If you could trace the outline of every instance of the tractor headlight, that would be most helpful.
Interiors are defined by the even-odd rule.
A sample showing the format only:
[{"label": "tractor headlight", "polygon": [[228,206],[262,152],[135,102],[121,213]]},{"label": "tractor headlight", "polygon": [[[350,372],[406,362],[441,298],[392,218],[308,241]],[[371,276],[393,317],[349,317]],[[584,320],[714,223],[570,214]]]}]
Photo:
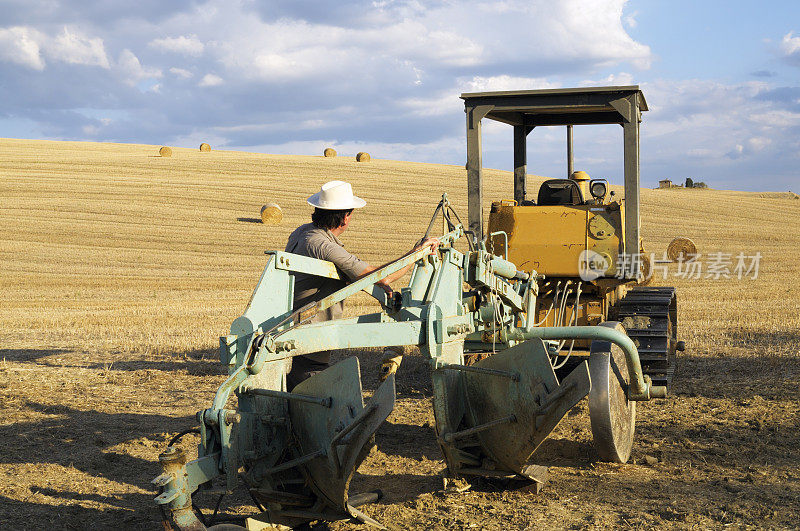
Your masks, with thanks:
[{"label": "tractor headlight", "polygon": [[597,181],[592,183],[590,187],[590,192],[592,196],[598,199],[605,197],[607,190],[607,186],[605,182],[601,181]]}]

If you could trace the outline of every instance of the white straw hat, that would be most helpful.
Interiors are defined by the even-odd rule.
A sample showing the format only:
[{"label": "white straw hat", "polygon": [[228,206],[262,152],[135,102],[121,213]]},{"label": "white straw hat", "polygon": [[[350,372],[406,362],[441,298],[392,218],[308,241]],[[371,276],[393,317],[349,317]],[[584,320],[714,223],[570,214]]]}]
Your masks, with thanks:
[{"label": "white straw hat", "polygon": [[364,207],[367,201],[353,195],[352,188],[349,183],[342,181],[335,180],[323,184],[320,191],[308,198],[308,204],[317,208],[328,210],[346,210]]}]

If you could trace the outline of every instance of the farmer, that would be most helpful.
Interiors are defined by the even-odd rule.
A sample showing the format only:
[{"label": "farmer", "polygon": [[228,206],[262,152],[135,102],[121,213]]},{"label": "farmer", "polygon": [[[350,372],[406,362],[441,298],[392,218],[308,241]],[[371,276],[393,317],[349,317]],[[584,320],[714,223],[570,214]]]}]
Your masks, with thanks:
[{"label": "farmer", "polygon": [[[353,195],[351,184],[341,181],[331,181],[322,185],[321,190],[307,199],[308,204],[316,208],[311,217],[312,221],[295,229],[289,237],[285,251],[334,263],[342,280],[333,279],[300,273],[293,273],[295,280],[293,311],[307,304],[321,300],[342,288],[352,281],[364,276],[377,269],[356,257],[345,249],[339,237],[349,227],[354,209],[365,207],[366,201]],[[328,367],[330,362],[330,350],[293,357],[291,370],[287,377],[287,386],[290,391],[298,384]],[[383,378],[395,371],[400,362],[402,349],[384,350]],[[310,322],[319,322],[342,318],[343,313],[343,300],[311,317]],[[377,283],[388,293],[392,293],[391,282],[400,278],[412,268],[412,263]],[[422,242],[414,250],[429,246],[432,253],[439,245],[438,239],[432,238]]]}]

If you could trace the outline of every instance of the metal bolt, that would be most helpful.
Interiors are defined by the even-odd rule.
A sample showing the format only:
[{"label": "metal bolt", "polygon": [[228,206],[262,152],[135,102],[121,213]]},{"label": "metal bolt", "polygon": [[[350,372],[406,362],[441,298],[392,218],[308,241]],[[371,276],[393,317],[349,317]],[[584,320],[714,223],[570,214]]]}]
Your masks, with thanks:
[{"label": "metal bolt", "polygon": [[165,457],[169,457],[178,452],[178,448],[171,446],[169,446],[160,454]]},{"label": "metal bolt", "polygon": [[[170,446],[163,452],[159,456],[159,461],[164,465],[174,464],[181,465],[185,463],[186,459],[183,451],[179,448]],[[169,472],[169,471],[165,469],[165,472]]]}]

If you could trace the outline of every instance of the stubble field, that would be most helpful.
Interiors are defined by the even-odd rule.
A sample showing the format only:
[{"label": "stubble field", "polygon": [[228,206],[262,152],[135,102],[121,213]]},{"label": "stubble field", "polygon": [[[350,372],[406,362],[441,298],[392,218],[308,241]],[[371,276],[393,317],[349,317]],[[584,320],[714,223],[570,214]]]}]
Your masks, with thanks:
[{"label": "stubble field", "polygon": [[[0,140],[0,522],[8,529],[160,528],[150,481],[158,473],[157,456],[172,435],[194,424],[194,412],[207,407],[226,373],[215,359],[218,339],[243,310],[263,267],[265,249],[282,248],[290,231],[310,218],[305,199],[329,179],[347,179],[368,203],[342,238],[349,249],[375,265],[402,254],[420,237],[443,191],[466,216],[466,177],[463,167],[376,160],[359,164],[351,157],[325,158],[174,149],[172,158],[157,157],[157,146]],[[669,399],[640,404],[633,457],[628,465],[601,464],[592,450],[585,400],[570,412],[541,451],[537,462],[551,466],[550,480],[541,494],[501,490],[483,483],[466,492],[443,494],[438,474],[444,466],[433,434],[429,375],[421,356],[407,357],[398,373],[398,406],[377,434],[377,448],[359,470],[352,491],[380,487],[386,498],[363,510],[393,528],[723,528],[795,528],[800,510],[800,285],[800,201],[789,195],[676,189],[641,191],[645,249],[661,253],[674,236],[688,236],[697,243],[705,266],[713,261],[708,253],[729,253],[733,270],[737,254],[760,255],[758,278],[678,278],[674,264],[657,284],[678,286],[680,338],[687,342]],[[511,195],[511,174],[489,170],[484,203]],[[360,350],[363,385],[367,393],[376,387],[380,353]],[[259,207],[270,200],[284,207],[284,222],[275,228],[260,224]],[[243,497],[234,496],[225,514],[244,514]],[[333,523],[334,530],[355,528],[350,523]],[[366,309],[362,298],[349,311]]]}]

